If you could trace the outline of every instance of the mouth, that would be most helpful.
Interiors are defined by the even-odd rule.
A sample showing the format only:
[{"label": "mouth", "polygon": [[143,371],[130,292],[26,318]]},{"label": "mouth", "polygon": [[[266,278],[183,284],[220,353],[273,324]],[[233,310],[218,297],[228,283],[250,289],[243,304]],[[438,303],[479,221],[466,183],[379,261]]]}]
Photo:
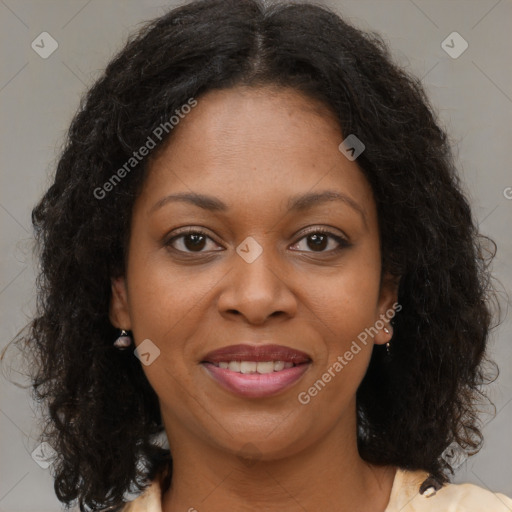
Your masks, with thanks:
[{"label": "mouth", "polygon": [[210,352],[200,363],[214,381],[233,393],[244,397],[259,398],[271,396],[278,394],[289,388],[299,380],[309,368],[312,362],[311,358],[303,352],[279,345],[266,345],[262,346],[244,345],[234,345]]}]

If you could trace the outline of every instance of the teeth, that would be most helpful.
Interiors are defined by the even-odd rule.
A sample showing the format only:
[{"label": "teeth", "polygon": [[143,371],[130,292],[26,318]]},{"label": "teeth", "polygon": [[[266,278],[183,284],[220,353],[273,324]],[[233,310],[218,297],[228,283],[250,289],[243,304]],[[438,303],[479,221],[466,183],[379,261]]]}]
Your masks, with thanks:
[{"label": "teeth", "polygon": [[257,365],[257,372],[261,374],[265,374],[274,372],[274,369],[275,363],[271,361],[267,361],[269,362],[258,362]]},{"label": "teeth", "polygon": [[274,364],[274,371],[280,371],[285,368],[285,363],[282,361],[276,361]]},{"label": "teeth", "polygon": [[253,373],[257,371],[257,362],[253,362],[243,361],[241,362],[240,363],[240,371],[242,374],[246,374]]},{"label": "teeth", "polygon": [[226,369],[243,374],[254,374],[252,373],[266,374],[279,371],[290,368],[294,366],[293,362],[273,361],[258,362],[250,361],[225,361],[217,363],[213,363],[220,368]]},{"label": "teeth", "polygon": [[240,372],[241,366],[241,362],[237,361],[230,361],[228,365],[229,370],[237,372]]}]

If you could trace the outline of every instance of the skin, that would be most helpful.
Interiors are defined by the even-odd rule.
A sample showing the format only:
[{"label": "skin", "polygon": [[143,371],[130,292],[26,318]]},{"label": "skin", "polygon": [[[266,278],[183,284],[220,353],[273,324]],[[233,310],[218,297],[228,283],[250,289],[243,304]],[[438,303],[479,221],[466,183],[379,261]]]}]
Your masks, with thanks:
[{"label": "skin", "polygon": [[[337,149],[344,137],[334,116],[324,105],[290,89],[240,87],[207,93],[174,130],[169,143],[151,160],[148,175],[134,207],[125,276],[112,280],[111,322],[117,327],[132,330],[136,346],[148,338],[160,349],[160,355],[143,369],[157,395],[174,463],[171,488],[162,497],[163,512],[188,511],[318,510],[385,511],[397,468],[372,466],[360,458],[356,442],[356,391],[366,372],[374,344],[385,344],[392,336],[392,328],[387,322],[388,334],[382,328],[306,406],[297,401],[297,394],[310,388],[366,328],[374,325],[397,301],[397,282],[384,275],[381,283],[381,259],[377,212],[371,188],[355,161],[350,161]],[[225,346],[245,342],[251,344],[277,343],[306,352],[314,362],[294,386],[271,398],[243,398],[221,388],[199,363],[208,352]],[[287,211],[287,201],[293,196],[326,190],[336,191],[357,204],[357,208],[344,201],[325,201],[300,212]],[[185,202],[169,202],[154,210],[161,198],[180,192],[212,195],[227,204],[228,210],[212,212]],[[249,264],[235,250],[250,235],[262,249],[261,255]],[[351,246],[343,246],[330,236],[319,241],[304,228],[323,228],[348,240]],[[186,226],[207,232],[197,245],[188,235],[168,241]]]}]

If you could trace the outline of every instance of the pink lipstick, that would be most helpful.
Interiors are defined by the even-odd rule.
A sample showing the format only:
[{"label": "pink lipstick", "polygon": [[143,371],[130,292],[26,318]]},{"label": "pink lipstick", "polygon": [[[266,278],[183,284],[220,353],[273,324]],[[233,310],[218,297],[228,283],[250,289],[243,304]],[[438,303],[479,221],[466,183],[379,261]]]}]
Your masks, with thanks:
[{"label": "pink lipstick", "polygon": [[224,347],[209,353],[202,359],[201,363],[211,377],[224,388],[234,393],[245,397],[258,398],[276,395],[295,384],[309,368],[312,359],[304,352],[280,345],[253,345],[241,344]]}]

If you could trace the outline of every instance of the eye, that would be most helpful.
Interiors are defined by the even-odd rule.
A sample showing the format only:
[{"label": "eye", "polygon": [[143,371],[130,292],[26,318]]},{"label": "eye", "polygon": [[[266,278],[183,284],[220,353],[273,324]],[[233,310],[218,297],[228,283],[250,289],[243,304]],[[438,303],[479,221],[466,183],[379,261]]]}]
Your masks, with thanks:
[{"label": "eye", "polygon": [[[336,252],[351,245],[346,239],[327,230],[320,228],[315,228],[308,231],[292,248],[296,248],[300,243],[300,241],[309,239],[311,251],[305,252],[317,252],[321,253],[330,252]],[[211,237],[203,231],[191,228],[187,229],[169,239],[165,244],[179,252],[190,253],[194,253],[208,252],[203,250],[207,245],[208,240],[213,241]],[[329,241],[334,241],[334,247],[329,250],[325,250],[329,245]]]},{"label": "eye", "polygon": [[[305,252],[318,252],[322,253],[329,252],[337,252],[351,245],[346,239],[327,230],[320,228],[314,228],[307,232],[293,247],[297,247],[300,243],[301,240],[307,240],[306,244],[314,250]],[[329,239],[334,242],[334,247],[329,250],[325,250],[329,245]]]},{"label": "eye", "polygon": [[207,252],[202,250],[207,244],[207,240],[213,240],[208,235],[208,234],[200,230],[188,228],[187,230],[182,232],[178,235],[174,236],[164,243],[164,244],[180,252],[190,253],[199,252]]}]

